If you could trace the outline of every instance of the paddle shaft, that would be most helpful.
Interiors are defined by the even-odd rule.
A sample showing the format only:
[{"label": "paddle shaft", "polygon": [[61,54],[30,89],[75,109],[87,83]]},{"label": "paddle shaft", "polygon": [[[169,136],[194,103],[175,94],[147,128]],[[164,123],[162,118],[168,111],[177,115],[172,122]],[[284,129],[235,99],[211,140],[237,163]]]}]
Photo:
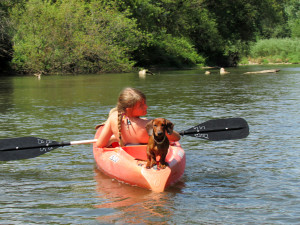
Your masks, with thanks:
[{"label": "paddle shaft", "polygon": [[[10,147],[4,149],[2,148],[1,147],[0,151],[21,150],[23,150],[37,148],[49,148],[53,147],[54,148],[68,146],[72,145],[89,144],[94,143],[98,140],[96,139],[93,139],[89,140],[71,141],[54,142],[49,140],[49,143],[28,145],[26,146],[21,146],[21,147],[17,145],[14,147]],[[14,138],[10,139],[13,140]],[[1,139],[0,141],[1,143]]]},{"label": "paddle shaft", "polygon": [[86,140],[76,141],[72,141],[71,140],[70,145],[74,145],[87,144],[96,143],[97,141],[97,139],[92,139],[90,140]]}]

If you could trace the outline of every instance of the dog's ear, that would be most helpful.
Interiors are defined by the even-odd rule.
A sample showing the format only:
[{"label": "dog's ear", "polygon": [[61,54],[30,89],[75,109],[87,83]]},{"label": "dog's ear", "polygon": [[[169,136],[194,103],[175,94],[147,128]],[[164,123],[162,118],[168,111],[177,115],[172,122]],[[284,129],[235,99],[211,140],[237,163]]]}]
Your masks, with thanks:
[{"label": "dog's ear", "polygon": [[173,132],[173,130],[174,124],[168,120],[166,120],[166,126],[167,132],[170,136]]},{"label": "dog's ear", "polygon": [[153,120],[149,121],[146,125],[146,129],[149,136],[152,136],[153,132]]}]

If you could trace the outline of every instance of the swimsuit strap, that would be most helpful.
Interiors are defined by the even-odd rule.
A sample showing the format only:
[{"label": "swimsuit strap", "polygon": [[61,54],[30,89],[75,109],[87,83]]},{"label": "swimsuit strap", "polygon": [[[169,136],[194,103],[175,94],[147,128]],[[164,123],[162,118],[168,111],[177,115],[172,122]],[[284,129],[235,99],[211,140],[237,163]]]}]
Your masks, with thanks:
[{"label": "swimsuit strap", "polygon": [[125,122],[127,125],[127,131],[129,129],[129,125],[131,125],[131,121],[130,120],[125,114],[124,112],[122,115],[122,121],[126,121]]}]

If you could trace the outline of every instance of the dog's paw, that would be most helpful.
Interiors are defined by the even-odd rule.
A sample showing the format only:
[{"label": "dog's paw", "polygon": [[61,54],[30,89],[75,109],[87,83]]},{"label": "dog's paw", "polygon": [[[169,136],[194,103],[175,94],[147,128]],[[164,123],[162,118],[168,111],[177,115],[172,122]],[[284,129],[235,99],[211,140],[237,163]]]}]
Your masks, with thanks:
[{"label": "dog's paw", "polygon": [[146,167],[148,169],[150,169],[154,167],[155,165],[156,167],[156,162],[147,162]]},{"label": "dog's paw", "polygon": [[160,169],[164,169],[168,166],[170,165],[166,162],[163,163],[159,163],[159,167]]},{"label": "dog's paw", "polygon": [[146,169],[150,169],[151,168],[150,163],[147,162],[146,167]]}]

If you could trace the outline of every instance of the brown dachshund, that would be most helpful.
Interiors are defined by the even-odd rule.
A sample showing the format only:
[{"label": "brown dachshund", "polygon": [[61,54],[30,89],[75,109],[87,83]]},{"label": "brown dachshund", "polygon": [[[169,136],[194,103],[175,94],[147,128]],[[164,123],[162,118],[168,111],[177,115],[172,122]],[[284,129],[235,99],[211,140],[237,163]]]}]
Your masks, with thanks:
[{"label": "brown dachshund", "polygon": [[168,134],[172,134],[174,125],[170,121],[163,118],[157,118],[152,120],[146,125],[146,129],[150,137],[148,142],[147,149],[147,161],[146,168],[149,169],[153,167],[156,163],[156,157],[160,155],[160,159],[159,163],[158,168],[162,169],[167,168],[165,167],[169,165],[168,164],[165,160],[169,147],[169,141],[166,135],[166,131]]}]

